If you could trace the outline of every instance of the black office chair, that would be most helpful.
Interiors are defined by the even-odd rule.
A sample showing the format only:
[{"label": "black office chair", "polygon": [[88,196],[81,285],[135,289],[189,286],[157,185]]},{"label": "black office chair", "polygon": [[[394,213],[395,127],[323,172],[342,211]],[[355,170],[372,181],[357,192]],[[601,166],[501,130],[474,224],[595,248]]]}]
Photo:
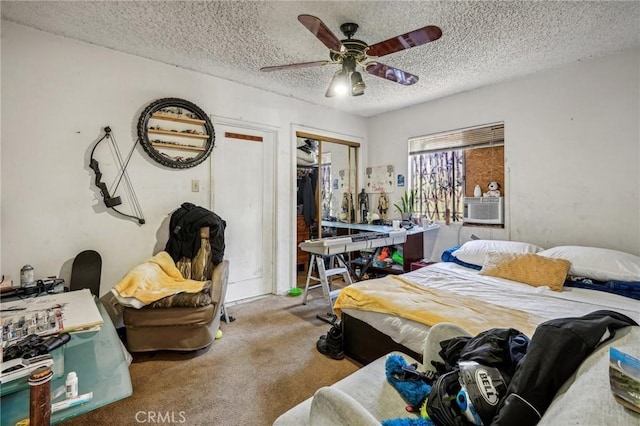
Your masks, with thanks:
[{"label": "black office chair", "polygon": [[93,250],[86,250],[79,253],[74,259],[72,266],[69,289],[72,291],[88,288],[93,296],[99,297],[101,277],[102,260],[100,254]]}]

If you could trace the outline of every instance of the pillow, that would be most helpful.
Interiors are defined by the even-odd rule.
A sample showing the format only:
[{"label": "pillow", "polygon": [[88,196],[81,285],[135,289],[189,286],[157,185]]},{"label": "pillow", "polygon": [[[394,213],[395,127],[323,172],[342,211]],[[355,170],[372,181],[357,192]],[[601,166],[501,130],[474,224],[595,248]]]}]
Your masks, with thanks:
[{"label": "pillow", "polygon": [[536,253],[543,250],[543,248],[528,243],[512,241],[490,240],[473,240],[463,244],[461,248],[452,253],[457,259],[470,264],[481,266],[484,264],[485,254],[490,251],[508,253]]},{"label": "pillow", "polygon": [[558,246],[539,252],[538,255],[553,258],[560,258],[569,260],[571,263],[570,274],[589,278],[601,281],[640,281],[640,257],[624,252],[608,249],[592,247],[578,246]]},{"label": "pillow", "polygon": [[483,266],[479,273],[481,275],[497,277],[524,283],[535,287],[546,286],[550,287],[553,291],[562,291],[562,289],[570,267],[570,261],[563,259],[554,259],[532,254],[506,253],[488,252]]},{"label": "pillow", "polygon": [[443,251],[441,257],[441,262],[448,262],[455,263],[464,267],[476,270],[480,270],[482,266],[470,264],[456,258],[452,253],[460,248],[460,246],[455,246]]}]

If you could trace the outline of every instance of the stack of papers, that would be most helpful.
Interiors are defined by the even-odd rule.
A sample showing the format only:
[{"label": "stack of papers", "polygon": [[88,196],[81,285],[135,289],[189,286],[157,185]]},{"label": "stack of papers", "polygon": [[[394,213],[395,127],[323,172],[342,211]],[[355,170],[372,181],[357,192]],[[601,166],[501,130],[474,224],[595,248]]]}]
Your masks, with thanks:
[{"label": "stack of papers", "polygon": [[0,305],[2,309],[2,346],[13,343],[31,334],[43,336],[65,332],[72,333],[97,331],[103,323],[103,319],[89,290],[84,288],[83,290],[53,294],[10,302],[4,302]]}]

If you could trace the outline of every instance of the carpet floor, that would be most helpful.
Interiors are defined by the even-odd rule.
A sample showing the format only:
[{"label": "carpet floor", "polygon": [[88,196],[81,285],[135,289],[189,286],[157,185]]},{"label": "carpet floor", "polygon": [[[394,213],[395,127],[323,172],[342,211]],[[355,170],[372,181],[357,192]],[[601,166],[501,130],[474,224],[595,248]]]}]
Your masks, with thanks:
[{"label": "carpet floor", "polygon": [[338,361],[325,356],[317,351],[315,345],[318,338],[329,330],[330,325],[316,318],[316,315],[326,315],[328,308],[319,289],[311,292],[307,305],[302,305],[302,297],[269,296],[249,302],[227,307],[227,311],[236,321],[221,324],[222,338],[214,342],[209,349],[191,354],[164,352],[134,354],[130,370],[134,395],[68,421],[63,425],[134,425],[142,423],[157,424],[212,425],[271,425],[279,415],[311,396],[320,387],[332,384],[357,370],[361,365],[346,358]]}]

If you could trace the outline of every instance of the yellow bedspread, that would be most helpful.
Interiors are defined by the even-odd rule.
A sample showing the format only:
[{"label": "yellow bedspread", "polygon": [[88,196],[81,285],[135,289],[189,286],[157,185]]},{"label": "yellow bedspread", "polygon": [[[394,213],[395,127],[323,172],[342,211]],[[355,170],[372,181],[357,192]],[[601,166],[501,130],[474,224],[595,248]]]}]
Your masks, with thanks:
[{"label": "yellow bedspread", "polygon": [[168,296],[183,292],[196,293],[202,290],[206,282],[186,279],[182,276],[170,255],[166,252],[162,251],[131,270],[124,277],[112,290],[115,296],[122,305],[138,308]]},{"label": "yellow bedspread", "polygon": [[390,275],[383,278],[359,282],[342,289],[334,305],[334,310],[339,316],[343,309],[349,308],[393,315],[431,326],[441,322],[451,322],[459,325],[474,335],[491,328],[515,328],[531,337],[537,325],[546,320],[526,312],[486,303],[479,299],[460,295],[450,291],[426,288],[412,283],[402,277]]}]

